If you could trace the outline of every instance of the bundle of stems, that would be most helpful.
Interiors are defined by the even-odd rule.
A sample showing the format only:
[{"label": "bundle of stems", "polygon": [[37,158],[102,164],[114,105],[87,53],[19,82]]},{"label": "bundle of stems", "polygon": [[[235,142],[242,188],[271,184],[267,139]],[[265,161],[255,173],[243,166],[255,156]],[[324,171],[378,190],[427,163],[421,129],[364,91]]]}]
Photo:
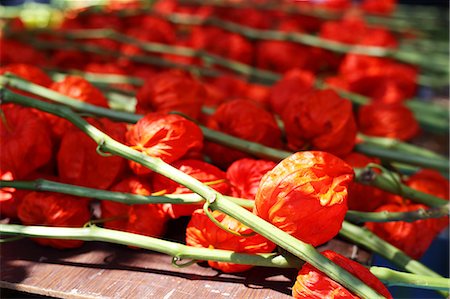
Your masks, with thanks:
[{"label": "bundle of stems", "polygon": [[[151,250],[173,256],[172,263],[175,267],[183,267],[188,266],[197,261],[207,260],[268,267],[285,268],[299,268],[304,262],[294,256],[280,253],[245,254],[226,250],[203,248],[199,248],[188,246],[178,243],[141,235],[102,228],[94,225],[90,225],[84,228],[71,228],[40,226],[27,226],[8,224],[0,224],[0,232],[4,235],[9,235],[27,237],[52,238],[61,239],[73,239],[87,241],[99,241],[125,245]],[[406,286],[414,288],[420,288],[438,290],[448,290],[449,279],[441,277],[436,277],[429,275],[406,273],[382,267],[370,267],[370,271],[382,281],[389,286]],[[189,259],[190,261],[180,265],[179,262],[185,259]]]},{"label": "bundle of stems", "polygon": [[[281,3],[273,1],[266,1],[263,3],[255,1],[237,2],[222,0],[210,0],[206,1],[194,0],[180,0],[180,4],[187,5],[192,5],[211,6],[223,8],[242,9],[246,9],[250,8],[265,11],[280,11],[292,15],[306,16],[313,17],[325,20],[341,20],[344,16],[344,11],[337,11],[316,6],[295,5],[290,2]],[[446,24],[436,17],[436,12],[419,15],[409,14],[409,18],[405,18],[405,15],[400,13],[384,16],[366,13],[362,16],[369,24],[378,25],[388,28],[392,31],[404,33],[409,33],[413,32],[421,36],[426,35],[426,31],[439,29],[437,28]],[[417,21],[422,21],[419,28]]]},{"label": "bundle of stems", "polygon": [[[226,68],[240,75],[247,77],[250,81],[254,81],[265,84],[272,84],[281,79],[281,75],[270,71],[258,69],[240,62],[219,56],[200,49],[193,49],[188,47],[176,46],[150,42],[145,42],[110,29],[82,29],[84,30],[61,31],[54,31],[44,30],[25,32],[25,39],[33,45],[42,49],[75,49],[86,52],[117,57],[121,56],[119,52],[103,49],[97,46],[74,43],[42,42],[32,37],[39,33],[43,33],[62,37],[67,40],[78,39],[92,39],[109,38],[118,42],[133,45],[147,52],[169,54],[199,58],[204,62],[204,65],[211,66],[215,65]],[[414,114],[416,118],[423,128],[432,132],[447,133],[449,128],[449,115],[440,107],[417,100],[412,99],[405,101],[405,104]],[[126,57],[133,61],[145,63],[162,67],[175,68],[179,68],[203,75],[210,76],[218,76],[224,73],[220,71],[206,67],[177,63],[167,60],[150,56],[136,55],[122,55],[122,57]],[[342,96],[348,99],[357,105],[362,105],[370,103],[370,98],[350,92],[334,88],[317,79],[315,85],[318,88],[333,88]],[[123,78],[125,82],[139,85],[142,81],[135,78],[132,77],[128,78]],[[94,75],[90,75],[87,79],[94,80]],[[120,77],[116,76],[113,80],[121,81]],[[110,82],[112,78],[110,75],[106,80]],[[435,84],[435,80],[431,80],[430,83]],[[441,78],[439,81],[445,82]]]},{"label": "bundle of stems", "polygon": [[[431,151],[427,150],[404,143],[383,138],[373,138],[363,135],[360,136],[366,139],[370,144],[364,147],[364,143],[357,146],[361,152],[377,156],[384,159],[423,167],[436,169],[447,173],[449,169],[448,159]],[[20,90],[29,92],[47,99],[53,101],[72,107],[78,111],[112,119],[118,121],[134,123],[144,116],[142,115],[99,107],[70,98],[47,88],[32,83],[11,74],[0,76],[1,81],[6,85]],[[280,161],[293,153],[285,151],[271,148],[257,143],[250,142],[200,125],[205,138],[210,141],[235,148],[258,157],[267,158],[276,161]]]},{"label": "bundle of stems", "polygon": [[[381,57],[394,59],[403,62],[419,66],[422,68],[448,74],[448,55],[444,55],[433,53],[424,53],[372,46],[351,45],[327,39],[321,38],[315,35],[295,32],[285,32],[273,30],[266,30],[258,29],[246,26],[220,18],[216,16],[201,17],[193,15],[177,13],[165,14],[156,13],[149,10],[129,10],[114,11],[115,15],[122,16],[139,15],[143,13],[156,16],[178,25],[199,26],[213,26],[231,32],[236,33],[251,40],[271,40],[292,42],[324,49],[337,53],[344,54],[351,53],[376,57]],[[103,8],[94,7],[82,13],[89,13],[96,12]]]},{"label": "bundle of stems", "polygon": [[[204,203],[204,199],[195,193],[183,194],[175,194],[155,195],[145,196],[136,194],[103,190],[67,184],[49,180],[41,179],[31,181],[9,180],[0,180],[0,188],[12,188],[24,190],[54,192],[77,196],[118,202],[126,204],[161,204],[165,203],[176,204],[197,204]],[[428,209],[420,209],[416,211],[402,212],[364,212],[348,210],[346,217],[347,220],[354,223],[375,222],[387,222],[398,221],[413,222],[419,220],[444,217],[449,215],[449,206],[448,201],[442,200],[434,208]],[[228,196],[223,197],[241,206],[249,209],[253,209],[255,201]],[[413,190],[412,192],[416,193],[420,195],[419,191]]]},{"label": "bundle of stems", "polygon": [[213,26],[242,35],[250,39],[287,41],[325,49],[337,53],[345,54],[350,53],[378,57],[391,58],[402,62],[419,66],[423,68],[448,74],[448,56],[433,53],[431,58],[429,54],[380,47],[368,46],[350,45],[326,39],[313,35],[301,33],[291,33],[272,30],[264,30],[256,29],[225,20],[214,16],[210,16],[206,18],[200,18],[195,16],[183,14],[171,14],[163,17],[174,23],[185,25],[204,25]]},{"label": "bundle of stems", "polygon": [[[84,228],[71,228],[40,226],[27,226],[8,224],[0,224],[0,232],[4,235],[9,235],[27,237],[52,238],[61,239],[73,239],[87,241],[99,241],[125,245],[142,248],[162,253],[173,256],[172,264],[177,267],[183,267],[191,265],[194,262],[205,260],[217,261],[268,267],[285,268],[299,268],[304,262],[294,256],[281,253],[271,253],[251,254],[239,253],[226,250],[203,248],[199,248],[188,246],[178,243],[141,235],[102,228],[94,225],[90,225]],[[414,288],[420,288],[446,291],[448,289],[449,279],[441,277],[423,274],[412,274],[393,270],[388,268],[380,267],[370,267],[370,271],[387,285],[392,286],[406,286]],[[192,260],[181,265],[177,263],[185,259]]]},{"label": "bundle of stems", "polygon": [[[449,114],[440,106],[414,99],[404,101],[404,103],[414,114],[423,129],[435,133],[446,133],[449,129]],[[103,89],[110,91],[111,90],[118,93],[122,93],[129,96],[134,96],[134,93],[127,90],[116,88],[111,88],[111,84],[131,84],[137,86],[141,86],[144,84],[144,80],[138,77],[121,75],[108,74],[84,72],[79,70],[61,70],[49,69],[50,73],[56,76],[59,76],[63,74],[77,74],[82,76],[87,80]],[[329,88],[333,89],[341,96],[349,100],[354,104],[358,106],[368,104],[371,102],[369,98],[365,96],[351,92],[335,88],[317,80],[315,86],[319,89],[324,89]],[[258,77],[258,71],[252,70],[244,73],[249,74],[253,77]],[[392,144],[392,142],[384,141],[384,145]],[[370,142],[366,137],[363,141]],[[375,139],[377,137],[369,137]],[[359,136],[363,139],[365,137]]]},{"label": "bundle of stems", "polygon": [[[378,294],[357,279],[322,256],[311,246],[300,241],[287,234],[221,195],[209,187],[158,159],[153,158],[132,149],[114,140],[91,125],[77,115],[68,107],[48,103],[15,93],[2,87],[1,95],[4,102],[9,103],[14,103],[39,109],[65,118],[83,131],[97,143],[100,151],[111,153],[131,160],[141,164],[163,175],[171,177],[172,180],[185,186],[202,197],[208,204],[211,209],[221,211],[241,222],[296,256],[308,262],[329,276],[360,296],[367,296],[371,298],[381,298]],[[364,247],[385,249],[384,255],[393,255],[402,257],[399,262],[407,271],[439,278],[439,275],[418,262],[413,260],[394,247],[381,240],[375,240],[370,232],[358,231],[359,227],[355,227],[345,222],[341,234],[352,240],[360,240],[360,234],[364,232],[364,236],[373,241],[364,243]],[[2,232],[8,232],[14,234],[21,233],[25,236],[27,230],[33,230],[33,228],[3,225]],[[61,238],[72,238],[65,233]],[[83,238],[89,239],[84,233]],[[100,240],[109,240],[105,238]]]},{"label": "bundle of stems", "polygon": [[[144,243],[137,243],[134,235],[125,235],[120,238],[116,238],[117,233],[109,234],[110,230],[104,230],[94,227],[95,233],[89,230],[81,238],[75,233],[80,229],[63,229],[61,233],[54,234],[54,230],[40,227],[31,230],[35,234],[29,234],[31,229],[14,226],[0,228],[0,233],[12,233],[24,236],[67,238],[77,238],[83,240],[91,240],[111,242],[139,247],[159,251],[180,258],[190,258],[196,260],[205,259],[273,267],[297,267],[302,263],[290,255],[276,254],[259,254],[255,256],[244,254],[232,254],[232,252],[225,253],[221,250],[209,252],[205,249],[198,250],[179,244],[170,244],[169,242],[151,238]],[[102,190],[71,185],[39,179],[35,181],[0,181],[0,188],[9,187],[20,189],[39,191],[57,192],[76,196],[96,198],[102,200],[107,200],[129,204],[168,203],[177,204],[186,204],[201,203],[205,200],[196,194],[178,194],[159,196],[146,196],[134,194]],[[375,252],[389,259],[407,271],[423,275],[419,276],[408,277],[403,283],[409,286],[413,281],[417,281],[418,285],[411,285],[418,287],[425,283],[424,287],[440,289],[443,283],[449,281],[438,277],[435,273],[416,261],[412,260],[401,251],[375,236],[371,232],[346,223],[340,233],[343,236],[366,247]],[[411,221],[439,217],[448,214],[448,203],[439,209],[435,209],[427,215],[421,210],[412,212],[392,213],[371,213],[353,212],[352,219],[359,221]],[[241,206],[252,208],[254,204],[253,200],[248,200],[230,197],[225,197]],[[362,236],[375,240],[368,243],[358,241]],[[397,285],[398,281],[393,282],[391,277],[386,281],[391,284]],[[440,287],[435,285],[436,281],[440,281]],[[399,262],[398,256],[402,257],[401,262]],[[113,240],[121,240],[117,242]]]},{"label": "bundle of stems", "polygon": [[[279,75],[269,71],[257,69],[234,60],[224,58],[214,54],[209,53],[203,50],[193,49],[186,47],[176,46],[142,41],[110,29],[85,29],[70,31],[51,31],[43,29],[37,32],[33,31],[27,33],[32,35],[39,32],[63,37],[69,39],[85,39],[108,38],[122,43],[126,43],[134,45],[145,51],[177,55],[200,58],[204,61],[228,68],[233,71],[247,76],[251,75],[254,79],[268,83],[272,83],[279,79]],[[442,78],[435,80],[432,78],[425,77],[420,80],[433,86],[436,85],[446,84]]]},{"label": "bundle of stems", "polygon": [[254,214],[225,198],[219,193],[190,176],[164,162],[160,159],[154,158],[144,154],[116,141],[87,122],[75,113],[69,107],[44,102],[25,96],[10,92],[2,87],[1,96],[2,101],[32,107],[65,118],[85,133],[97,143],[100,151],[110,153],[136,162],[160,174],[168,177],[198,194],[207,202],[211,210],[218,210],[234,218],[289,252],[312,265],[359,296],[366,298],[384,298],[382,296],[355,277],[323,256],[312,246],[299,240],[260,218]]},{"label": "bundle of stems", "polygon": [[[205,66],[216,65],[231,70],[237,74],[249,77],[253,80],[265,84],[273,84],[281,78],[280,74],[270,71],[256,68],[241,62],[214,54],[202,49],[195,49],[184,46],[177,46],[153,42],[144,41],[122,33],[110,28],[104,29],[82,29],[58,31],[45,29],[33,30],[23,33],[29,35],[34,36],[41,33],[47,35],[60,37],[68,40],[89,39],[100,39],[105,38],[113,40],[123,44],[128,44],[133,45],[146,52],[168,54],[197,58],[202,60]],[[440,87],[448,85],[448,78],[436,77],[432,77],[423,75],[419,75],[418,80],[419,85],[431,87]],[[406,48],[416,51],[415,49]],[[415,44],[409,44],[410,46]]]},{"label": "bundle of stems", "polygon": [[[9,75],[11,78],[17,80],[2,82],[12,87],[38,95],[44,98],[73,108],[80,112],[109,118],[118,121],[134,123],[144,116],[135,114],[112,110],[96,106],[75,100],[43,87]],[[364,184],[368,184],[389,192],[410,198],[410,199],[430,206],[435,207],[445,204],[446,201],[432,195],[417,191],[401,183],[398,177],[394,174],[384,169],[381,173],[374,172],[370,167],[365,169],[355,169],[356,176],[356,180]],[[268,147],[257,143],[251,142],[210,129],[202,126],[201,128],[206,138],[214,142],[234,148],[261,158],[266,158],[277,162],[291,155],[293,153]],[[448,165],[448,162],[440,161],[436,159],[429,159],[442,166]],[[11,90],[5,89],[4,94],[14,94]],[[410,157],[408,154],[403,156]]]}]

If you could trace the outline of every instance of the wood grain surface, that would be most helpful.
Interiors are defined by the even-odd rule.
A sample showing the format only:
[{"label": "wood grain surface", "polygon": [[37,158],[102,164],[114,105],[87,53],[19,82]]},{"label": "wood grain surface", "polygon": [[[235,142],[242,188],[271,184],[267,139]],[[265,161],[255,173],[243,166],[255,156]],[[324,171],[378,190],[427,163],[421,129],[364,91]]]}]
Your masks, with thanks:
[{"label": "wood grain surface", "polygon": [[[290,298],[291,287],[294,283],[297,270],[256,267],[244,273],[230,274],[222,273],[208,267],[206,263],[196,264],[186,268],[176,268],[171,265],[171,257],[150,251],[132,249],[119,245],[96,242],[86,242],[81,248],[69,250],[61,250],[40,246],[27,238],[16,242],[2,244],[0,266],[1,272],[0,287],[30,293],[63,298],[180,298]],[[369,261],[370,255],[357,247],[339,240],[332,240],[320,249],[330,248],[364,263]],[[174,223],[167,238],[174,240],[182,240],[181,234],[172,232],[181,223]]]}]

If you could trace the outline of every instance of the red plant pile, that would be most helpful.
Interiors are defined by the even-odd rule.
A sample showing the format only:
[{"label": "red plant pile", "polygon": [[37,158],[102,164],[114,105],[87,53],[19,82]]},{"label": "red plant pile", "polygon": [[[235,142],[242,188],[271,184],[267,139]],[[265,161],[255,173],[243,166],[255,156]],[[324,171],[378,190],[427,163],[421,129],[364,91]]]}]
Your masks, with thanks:
[{"label": "red plant pile", "polygon": [[[132,57],[145,56],[187,66],[205,67],[209,63],[197,56],[185,56],[175,53],[148,53],[138,46],[108,38],[79,40],[80,45],[92,45],[121,55],[86,54],[77,49],[38,50],[13,37],[24,28],[11,26],[12,35],[1,36],[2,49],[0,74],[11,73],[76,100],[105,108],[109,107],[107,94],[81,76],[68,76],[55,83],[40,67],[134,76],[143,79],[142,87],[115,83],[114,88],[136,92],[136,112],[145,115],[134,125],[94,117],[86,118],[90,123],[116,140],[146,155],[160,159],[223,194],[255,201],[254,213],[297,238],[314,246],[326,243],[338,234],[348,209],[366,212],[381,211],[400,212],[429,208],[424,205],[354,181],[353,167],[364,167],[370,163],[382,164],[379,159],[354,152],[358,131],[367,135],[409,140],[421,133],[418,124],[405,102],[416,94],[418,69],[391,59],[349,53],[339,54],[324,49],[281,40],[250,40],[239,34],[210,25],[176,25],[159,16],[140,13],[121,16],[115,13],[125,7],[113,2],[102,13],[72,12],[58,30],[61,36],[74,30],[110,28],[141,41],[188,47],[279,74],[280,79],[271,86],[248,82],[223,67],[214,67],[219,75],[208,77],[178,69],[145,64]],[[138,163],[98,152],[97,144],[64,119],[33,109],[2,103],[0,127],[0,173],[3,180],[29,180],[37,178],[51,178],[63,183],[146,196],[193,193],[189,189]],[[327,21],[313,16],[296,17],[280,9],[265,12],[252,8],[239,9],[211,6],[182,5],[175,0],[158,1],[153,8],[159,14],[182,13],[205,18],[213,16],[251,28],[291,33],[317,34],[321,38],[347,45],[372,46],[397,49],[400,38],[385,28],[368,25],[363,17],[365,13],[389,15],[394,9],[395,1],[364,1],[347,14],[352,1],[321,1],[291,4],[304,8],[320,8],[344,15],[340,20]],[[195,247],[222,249],[245,253],[268,253],[275,251],[276,245],[258,234],[247,235],[253,231],[229,216],[217,211],[209,212],[227,231],[213,224],[200,205],[156,204],[128,205],[111,201],[102,201],[100,207],[103,227],[155,237],[163,237],[168,220],[183,217],[191,217],[186,230],[186,244]],[[4,188],[0,192],[0,215],[28,225],[81,227],[92,218],[88,199],[47,192],[35,192]],[[420,258],[438,233],[448,225],[448,217],[410,222],[366,223],[367,228],[414,258]],[[358,298],[310,265],[306,263],[300,271],[292,291],[295,298]],[[200,124],[223,133],[273,148],[294,151],[293,155],[278,163],[256,157],[218,143],[204,140]],[[404,183],[414,189],[448,200],[449,181],[438,172],[425,169],[404,178]],[[392,298],[384,286],[364,267],[332,251],[325,251],[324,255],[353,274],[385,296]],[[357,108],[334,89],[356,92],[370,98],[369,104]],[[71,248],[83,245],[81,241],[35,239],[39,244],[60,248]],[[224,272],[243,272],[252,266],[209,261],[209,265]],[[316,78],[325,76],[329,87],[321,91],[315,87]],[[52,41],[65,41],[61,38],[40,32],[35,38]],[[140,6],[132,0],[124,9]],[[29,93],[20,92],[38,101],[42,99]],[[202,107],[214,108],[212,113],[202,112]]]}]

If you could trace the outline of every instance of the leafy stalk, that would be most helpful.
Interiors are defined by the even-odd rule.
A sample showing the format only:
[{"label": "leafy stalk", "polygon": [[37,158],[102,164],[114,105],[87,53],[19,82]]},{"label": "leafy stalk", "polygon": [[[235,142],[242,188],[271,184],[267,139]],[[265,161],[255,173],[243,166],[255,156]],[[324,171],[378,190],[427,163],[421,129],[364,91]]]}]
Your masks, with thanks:
[{"label": "leafy stalk", "polygon": [[415,202],[421,203],[433,207],[439,207],[448,204],[448,201],[433,195],[426,193],[420,192],[401,183],[400,179],[398,176],[391,172],[384,170],[380,173],[374,171],[372,166],[368,166],[364,168],[359,168],[355,169],[355,180],[360,183],[367,185],[373,186],[383,190],[391,193],[396,194],[409,199]]},{"label": "leafy stalk", "polygon": [[[33,181],[18,181],[0,180],[0,188],[6,188],[8,187],[26,190],[39,191],[56,192],[80,197],[95,198],[101,200],[106,200],[118,202],[126,204],[149,204],[156,203],[187,204],[196,204],[203,203],[204,199],[197,194],[193,193],[189,194],[175,194],[155,195],[147,196],[136,194],[121,192],[110,191],[67,184],[57,182],[43,179],[38,179]],[[249,208],[253,208],[254,204],[252,200],[248,200],[244,199],[227,196],[223,196],[227,199],[243,207]]]},{"label": "leafy stalk", "polygon": [[[416,155],[412,156],[413,154],[408,152],[408,150],[402,152],[393,150],[388,151],[384,148],[374,145],[360,143],[355,145],[355,150],[370,156],[374,156],[386,160],[399,162],[438,170],[448,174],[449,168],[448,160],[443,158],[433,157],[429,157]],[[424,150],[425,155],[431,152],[428,150]],[[412,157],[414,161],[410,161]]]},{"label": "leafy stalk", "polygon": [[448,203],[445,205],[429,209],[419,209],[415,211],[403,212],[390,212],[386,211],[378,212],[367,212],[351,211],[347,211],[345,219],[353,223],[376,222],[385,222],[398,221],[413,222],[418,220],[434,218],[439,218],[449,216],[449,205]]},{"label": "leafy stalk", "polygon": [[203,184],[194,178],[167,164],[160,159],[154,158],[121,144],[91,125],[73,112],[70,108],[45,102],[3,90],[2,97],[3,101],[31,107],[65,118],[79,128],[98,144],[99,148],[102,152],[110,153],[136,162],[158,173],[168,177],[198,194],[208,202],[211,209],[220,211],[234,218],[261,235],[303,260],[308,262],[315,267],[359,296],[370,298],[384,298],[355,277],[323,256],[312,246],[299,240],[260,218],[252,213],[227,199],[213,189]]},{"label": "leafy stalk", "polygon": [[207,260],[211,260],[241,264],[248,264],[258,266],[285,268],[296,268],[301,266],[302,262],[298,258],[290,257],[286,257],[280,254],[276,253],[246,254],[227,250],[203,248],[198,248],[147,236],[103,228],[93,225],[83,228],[50,227],[46,226],[28,226],[8,224],[0,224],[0,233],[3,235],[18,235],[28,237],[34,237],[62,239],[73,239],[87,241],[99,241],[132,246],[167,254],[180,259]]},{"label": "leafy stalk", "polygon": [[437,159],[438,161],[442,161],[442,163],[446,163],[447,159],[443,156],[434,152],[433,151],[418,147],[414,145],[399,141],[400,140],[389,138],[368,136],[358,132],[357,138],[364,142],[365,147],[370,146],[386,148],[401,152],[413,154],[424,157]]},{"label": "leafy stalk", "polygon": [[450,288],[449,280],[447,278],[433,277],[402,272],[383,267],[378,267],[372,266],[370,269],[371,273],[373,274],[383,282],[389,286],[404,286],[408,287],[425,289],[444,290],[449,290]]}]

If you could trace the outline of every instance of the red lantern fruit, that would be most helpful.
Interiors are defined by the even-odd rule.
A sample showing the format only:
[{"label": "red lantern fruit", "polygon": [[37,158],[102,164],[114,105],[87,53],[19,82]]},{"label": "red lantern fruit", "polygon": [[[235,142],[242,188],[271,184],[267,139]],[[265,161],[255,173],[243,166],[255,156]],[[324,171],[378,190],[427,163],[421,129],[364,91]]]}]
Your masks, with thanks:
[{"label": "red lantern fruit", "polygon": [[286,73],[280,81],[279,81],[273,86],[270,100],[271,110],[280,115],[281,115],[284,109],[285,109],[289,102],[293,101],[298,98],[302,98],[309,94],[313,89],[315,78],[313,73],[298,69],[294,69]]},{"label": "red lantern fruit", "polygon": [[33,65],[29,64],[10,64],[0,68],[0,74],[3,74],[7,72],[11,73],[24,79],[32,82],[32,83],[40,85],[45,87],[49,87],[52,83],[52,81],[49,76],[45,73],[39,68]]},{"label": "red lantern fruit", "polygon": [[397,0],[363,0],[361,4],[361,7],[365,12],[373,14],[384,15],[389,15],[395,10],[397,2]]},{"label": "red lantern fruit", "polygon": [[[297,298],[322,299],[324,298],[335,299],[358,299],[360,298],[335,281],[326,276],[326,275],[308,263],[307,263],[302,266],[299,272],[295,283],[292,290],[292,297]],[[366,268],[360,264],[345,257],[331,250],[326,250],[320,254],[322,254],[333,262],[346,270],[384,297],[389,299],[393,298],[381,281]]]},{"label": "red lantern fruit", "polygon": [[5,117],[0,119],[0,146],[1,150],[0,161],[2,172],[12,172],[16,179],[22,179],[39,168],[45,165],[50,161],[52,154],[52,140],[47,122],[41,118],[29,108],[26,108],[12,104],[1,105],[1,112]]},{"label": "red lantern fruit", "polygon": [[[90,217],[89,203],[88,199],[56,193],[44,192],[32,192],[24,197],[18,208],[18,216],[24,225],[41,225],[61,227],[81,227],[89,221]],[[34,240],[40,244],[43,245],[61,249],[66,248],[73,248],[80,247],[84,241],[76,240],[63,240],[36,238]]]},{"label": "red lantern fruit", "polygon": [[[379,207],[385,203],[392,195],[383,191],[383,190],[367,185],[355,182],[352,182],[349,188],[348,195],[348,206],[349,210],[353,210],[367,212],[372,212]],[[359,153],[353,152],[343,158],[343,160],[353,167],[361,168],[366,166],[370,163],[380,164],[380,160],[376,158],[369,157]]]},{"label": "red lantern fruit", "polygon": [[107,99],[103,95],[99,89],[98,89],[89,82],[83,78],[78,76],[67,76],[61,81],[53,83],[50,88],[55,91],[67,96],[90,104],[107,108],[108,104]]},{"label": "red lantern fruit", "polygon": [[[230,250],[241,253],[265,253],[272,252],[276,245],[258,234],[249,237],[237,236],[228,232],[217,226],[207,217],[203,210],[199,209],[192,214],[192,218],[188,224],[186,231],[186,245],[195,247]],[[252,230],[230,217],[218,211],[213,211],[212,216],[225,227],[231,230],[244,235],[252,233]],[[226,262],[208,261],[208,264],[212,267],[227,273],[240,272],[250,269],[252,265],[243,265],[230,263]]]},{"label": "red lantern fruit", "polygon": [[195,27],[192,32],[189,42],[191,46],[196,49],[202,49],[211,52],[220,56],[241,62],[247,64],[251,64],[253,57],[253,48],[250,41],[238,34],[225,31],[221,29],[213,27]]},{"label": "red lantern fruit", "polygon": [[136,108],[138,113],[145,113],[154,112],[167,113],[173,111],[181,112],[192,118],[198,118],[200,114],[202,104],[205,92],[202,85],[187,73],[177,70],[173,70],[160,73],[150,78],[146,81],[137,94],[137,104]]},{"label": "red lantern fruit", "polygon": [[319,35],[323,38],[347,44],[364,45],[368,46],[389,47],[397,47],[397,41],[394,35],[386,29],[369,27],[364,21],[364,20],[358,17],[351,17],[338,21],[327,21],[322,26]]},{"label": "red lantern fruit", "polygon": [[[291,42],[283,41],[277,41],[269,40],[267,41],[262,41],[257,44],[256,53],[257,67],[268,70],[280,73],[284,73],[295,68],[302,69],[310,71],[314,71],[316,66],[316,62],[314,58],[314,52],[311,47],[306,46]],[[280,53],[284,53],[281,56]]]},{"label": "red lantern fruit", "polygon": [[[66,76],[63,81],[55,82],[50,86],[52,90],[79,101],[102,107],[109,107],[106,99],[100,91],[90,83],[84,79],[78,76]],[[51,124],[51,129],[57,137],[61,138],[64,133],[72,129],[73,125],[65,119],[52,114],[46,113],[45,116]]]},{"label": "red lantern fruit", "polygon": [[[419,220],[412,222],[397,221],[393,222],[383,222],[379,223],[371,222],[366,223],[366,227],[378,236],[396,247],[404,251],[406,254],[415,259],[419,259],[426,251],[439,231],[436,229],[439,227],[441,228],[439,219],[428,219],[424,220]],[[394,203],[390,204],[385,204],[374,211],[377,212],[406,212],[415,211],[421,209],[428,209],[425,205],[420,204],[404,203],[401,204]]]},{"label": "red lantern fruit", "polygon": [[[142,152],[151,157],[160,158],[167,163],[171,163],[179,159],[190,151],[200,151],[203,145],[203,136],[199,127],[194,123],[178,115],[166,115],[158,113],[150,113],[141,119],[134,125],[130,129],[126,135],[128,145],[137,150]],[[130,166],[135,173],[139,175],[151,173],[151,170],[135,162],[130,161]]]},{"label": "red lantern fruit", "polygon": [[[429,169],[422,169],[408,178],[405,182],[406,185],[413,189],[429,194],[439,197],[446,200],[449,200],[449,192],[450,188],[449,181],[443,176],[438,171]],[[439,233],[443,229],[449,225],[449,217],[443,217],[438,219],[435,219],[436,229]]]},{"label": "red lantern fruit", "polygon": [[[239,99],[223,103],[207,121],[207,126],[212,129],[216,130],[247,140],[263,144],[272,147],[281,147],[281,132],[273,115],[253,102],[248,100]],[[220,145],[208,142],[205,151],[208,156],[213,160],[214,164],[225,167],[237,160],[248,156],[240,151],[230,149]]]},{"label": "red lantern fruit", "polygon": [[377,103],[360,107],[358,113],[358,123],[360,131],[363,133],[371,136],[386,137],[398,139],[405,141],[411,139],[419,134],[420,130],[419,125],[411,111],[406,107],[401,104],[394,103],[392,104],[387,104]]},{"label": "red lantern fruit", "polygon": [[440,198],[448,200],[449,198],[449,189],[450,191],[449,181],[441,174],[438,171],[429,169],[422,169],[409,177],[406,181],[405,184],[414,189],[426,193],[431,194]]},{"label": "red lantern fruit", "polygon": [[[3,217],[13,218],[17,218],[17,211],[18,201],[16,197],[16,189],[10,187],[6,188],[4,187],[0,189],[0,215]],[[0,180],[14,180],[14,176],[11,171],[3,171],[0,168]]]},{"label": "red lantern fruit", "polygon": [[[226,174],[215,166],[199,160],[180,160],[173,163],[172,166],[193,177],[203,183],[208,185],[217,191],[222,194],[229,194],[230,190],[230,187],[226,179]],[[153,175],[153,189],[158,193],[163,192],[166,194],[181,194],[192,193],[192,191],[185,187],[173,181],[169,178],[158,174]],[[201,208],[202,204],[164,204],[163,208],[168,215],[172,218],[177,218],[183,216],[190,216],[197,209]]]},{"label": "red lantern fruit", "polygon": [[[103,157],[96,152],[97,144],[84,133],[75,129],[67,132],[63,135],[57,157],[58,169],[59,177],[65,182],[77,185],[102,189],[107,189],[118,179],[125,167],[125,159],[115,156],[107,157]],[[124,123],[115,123],[107,119],[101,119],[97,121],[91,120],[97,128],[104,132],[117,141],[123,142],[126,130]]]},{"label": "red lantern fruit", "polygon": [[417,90],[417,82],[418,70],[412,66],[399,63],[395,61],[384,58],[380,58],[353,54],[347,54],[339,68],[339,74],[349,91],[364,95],[376,102],[389,103],[397,103],[402,102],[414,96]]},{"label": "red lantern fruit", "polygon": [[[140,204],[128,205],[117,202],[105,200],[101,202],[101,217],[108,220],[104,223],[106,228],[129,232],[154,237],[158,237],[162,236],[165,230],[166,217],[159,204]],[[147,196],[151,195],[151,186],[138,177],[130,177],[123,180],[113,187],[110,191],[129,193]]]},{"label": "red lantern fruit", "polygon": [[323,90],[321,91],[316,91],[305,97],[296,99],[287,104],[286,108],[281,116],[283,120],[288,141],[288,147],[293,150],[299,150],[305,147],[310,146],[314,149],[326,151],[339,156],[345,155],[351,152],[355,144],[357,130],[355,120],[353,114],[351,102],[342,98],[335,92],[331,90]]},{"label": "red lantern fruit", "polygon": [[353,169],[343,161],[330,153],[313,151],[305,151],[296,153],[283,160],[262,178],[255,200],[255,214],[297,238],[314,246],[322,244],[328,241],[336,235],[340,229],[347,210],[347,200],[348,188],[353,178]]},{"label": "red lantern fruit", "polygon": [[227,170],[226,175],[231,185],[232,191],[232,196],[240,198],[254,199],[258,189],[261,180],[264,175],[269,171],[273,169],[277,165],[274,162],[265,160],[257,160],[246,158],[234,161]]},{"label": "red lantern fruit", "polygon": [[5,38],[0,36],[0,47],[3,51],[0,51],[0,60],[2,65],[13,64],[20,64],[41,65],[45,65],[47,62],[46,56],[41,52],[37,51],[32,45],[15,40]]}]

